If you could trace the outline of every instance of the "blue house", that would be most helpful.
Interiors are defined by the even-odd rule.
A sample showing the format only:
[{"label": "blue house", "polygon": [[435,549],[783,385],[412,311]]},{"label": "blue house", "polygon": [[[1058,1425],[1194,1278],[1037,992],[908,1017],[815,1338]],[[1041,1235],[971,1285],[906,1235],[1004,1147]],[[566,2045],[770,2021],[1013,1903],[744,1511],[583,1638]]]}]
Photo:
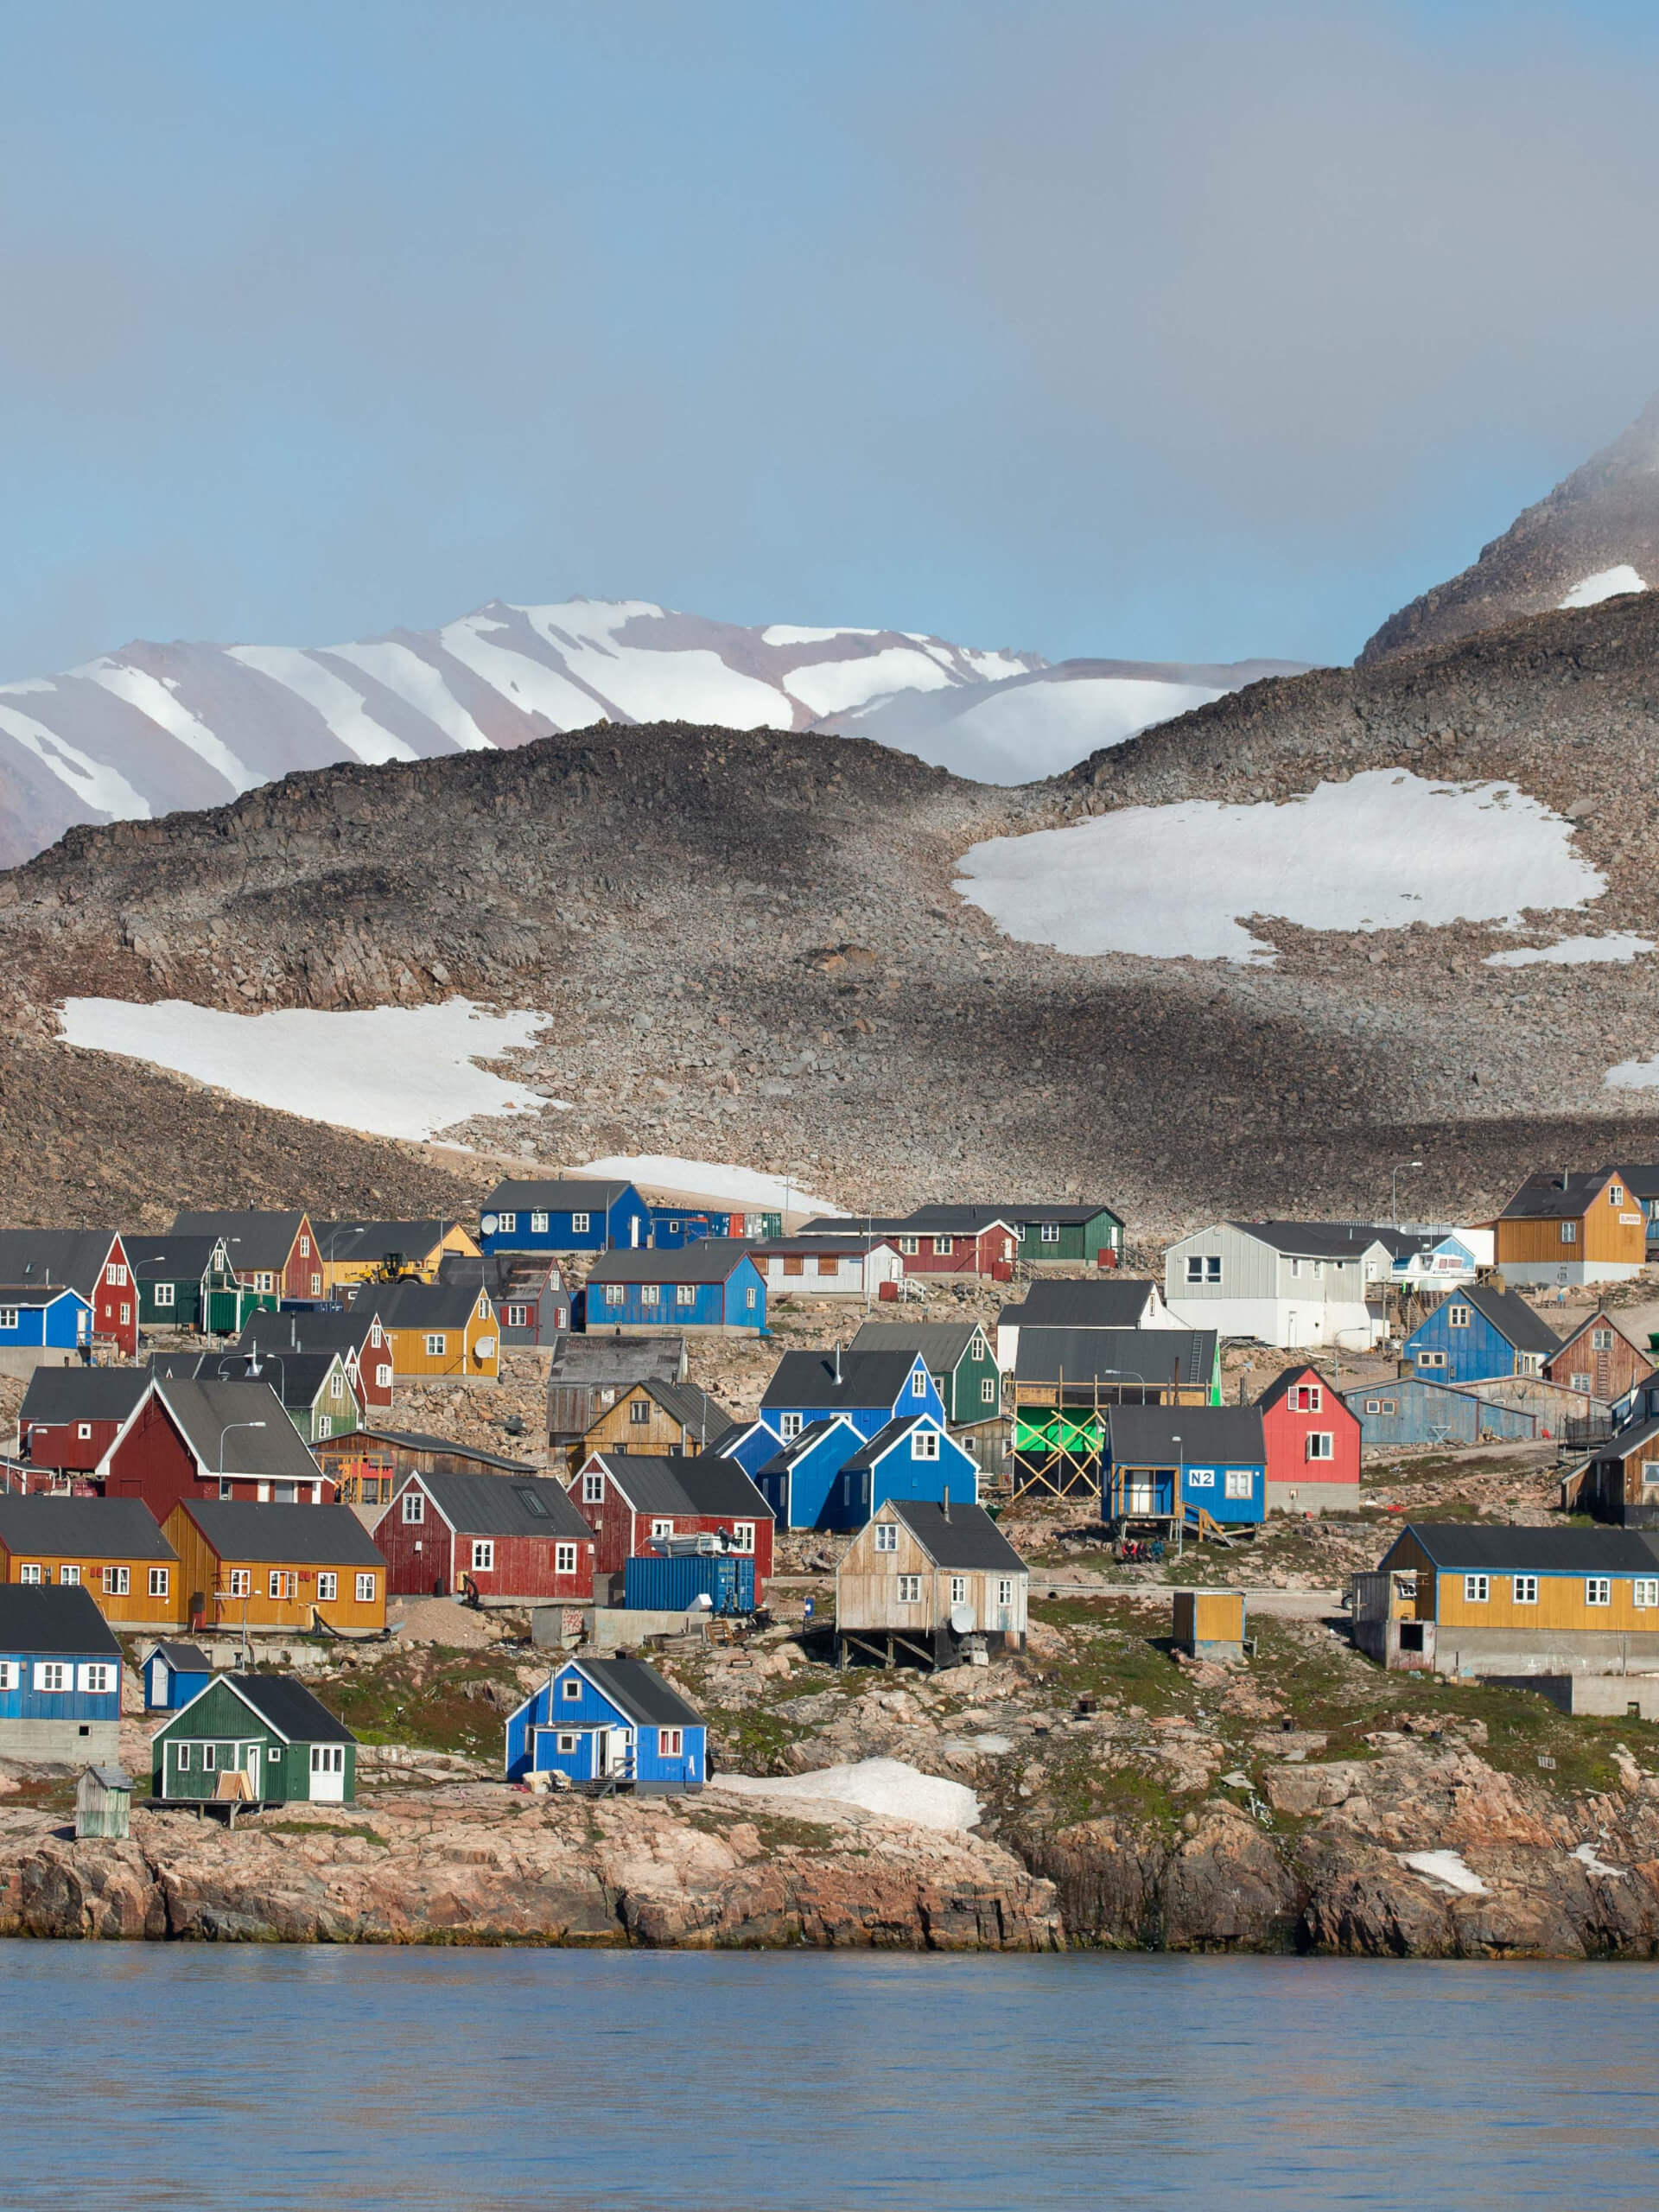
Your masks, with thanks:
[{"label": "blue house", "polygon": [[[730,1450],[721,1446],[721,1456],[737,1459],[748,1471],[747,1457],[755,1458],[753,1477],[766,1501],[778,1527],[813,1527],[842,1467],[866,1440],[844,1414],[837,1414],[810,1423],[787,1444],[779,1444],[774,1433],[760,1421],[734,1440]],[[803,1516],[798,1522],[791,1516],[797,1510]]]},{"label": "blue house", "polygon": [[1108,1415],[1101,1473],[1102,1518],[1108,1522],[1148,1522],[1197,1526],[1200,1511],[1222,1526],[1259,1525],[1267,1516],[1266,1446],[1261,1407],[1112,1406]]},{"label": "blue house", "polygon": [[650,1666],[638,1660],[582,1656],[567,1661],[508,1718],[505,1732],[505,1774],[509,1781],[525,1781],[535,1776],[560,1776],[569,1785],[600,1784],[648,1795],[698,1791],[706,1777],[706,1728],[702,1716]]},{"label": "blue house", "polygon": [[[978,1465],[975,1459],[929,1415],[908,1415],[893,1421],[857,1448],[839,1471],[814,1520],[794,1524],[831,1529],[861,1529],[880,1508],[893,1500],[977,1504]],[[797,1510],[804,1500],[795,1497]]]},{"label": "blue house", "polygon": [[207,1687],[213,1674],[210,1661],[199,1647],[190,1643],[163,1641],[150,1645],[139,1659],[146,1711],[179,1711]]},{"label": "blue house", "polygon": [[0,1286],[0,1347],[35,1347],[70,1350],[88,1346],[92,1332],[92,1304],[85,1295],[67,1285],[35,1283],[18,1286]]},{"label": "blue house", "polygon": [[947,1424],[944,1406],[922,1354],[912,1349],[860,1352],[836,1348],[826,1353],[806,1350],[785,1352],[768,1384],[760,1406],[760,1420],[783,1443],[792,1442],[810,1423],[842,1415],[863,1440],[868,1441],[893,1421],[914,1414],[929,1416],[941,1429]]},{"label": "blue house", "polygon": [[1422,1379],[1444,1382],[1473,1382],[1496,1378],[1541,1374],[1547,1359],[1560,1349],[1561,1340],[1517,1293],[1473,1284],[1457,1290],[1422,1321],[1406,1339],[1402,1355]]},{"label": "blue house", "polygon": [[592,1267],[582,1298],[582,1325],[589,1334],[607,1330],[632,1335],[715,1332],[760,1335],[766,1331],[766,1285],[744,1243],[734,1240],[707,1238],[674,1250],[632,1249],[607,1252]]},{"label": "blue house", "polygon": [[1342,1393],[1344,1402],[1360,1419],[1362,1446],[1471,1444],[1487,1440],[1516,1440],[1534,1439],[1541,1426],[1538,1414],[1522,1408],[1484,1402],[1475,1392],[1411,1376],[1400,1376],[1383,1382],[1359,1386]]},{"label": "blue house", "polygon": [[650,1242],[651,1211],[630,1182],[552,1179],[543,1180],[509,1180],[498,1184],[485,1201],[480,1216],[480,1247],[484,1252],[604,1252],[644,1247]]},{"label": "blue house", "polygon": [[114,1763],[118,1756],[122,1660],[119,1645],[89,1590],[79,1585],[0,1585],[0,1758],[57,1764]]}]

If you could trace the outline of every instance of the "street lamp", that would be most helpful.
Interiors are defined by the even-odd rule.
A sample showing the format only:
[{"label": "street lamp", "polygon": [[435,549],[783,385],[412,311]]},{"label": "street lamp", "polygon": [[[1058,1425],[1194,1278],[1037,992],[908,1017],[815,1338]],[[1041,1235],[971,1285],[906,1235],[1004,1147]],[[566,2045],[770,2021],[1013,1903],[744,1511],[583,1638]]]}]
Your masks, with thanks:
[{"label": "street lamp", "polygon": [[1425,1163],[1420,1160],[1395,1164],[1391,1170],[1391,1220],[1394,1226],[1399,1227],[1399,1221],[1397,1202],[1397,1179],[1399,1173],[1421,1170]]},{"label": "street lamp", "polygon": [[219,1443],[219,1471],[222,1495],[225,1478],[225,1437],[236,1429],[264,1429],[269,1424],[263,1419],[228,1423],[221,1428]]}]

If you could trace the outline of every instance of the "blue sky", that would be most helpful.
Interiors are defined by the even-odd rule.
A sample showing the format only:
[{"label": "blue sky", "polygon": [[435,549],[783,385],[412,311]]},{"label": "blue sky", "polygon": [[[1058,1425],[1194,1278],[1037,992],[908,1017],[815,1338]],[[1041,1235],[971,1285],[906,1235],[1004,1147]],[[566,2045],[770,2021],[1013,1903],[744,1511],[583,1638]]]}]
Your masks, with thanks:
[{"label": "blue sky", "polygon": [[1465,5],[994,3],[488,5],[29,6],[0,21],[6,100],[0,128],[0,407],[7,470],[0,561],[0,679],[43,673],[137,635],[320,643],[448,620],[491,597],[639,596],[732,620],[888,625],[1063,657],[1347,658],[1393,606],[1463,564],[1526,503],[1624,426],[1659,384],[1659,295],[1650,280],[1659,200],[1659,49],[1647,8]]}]

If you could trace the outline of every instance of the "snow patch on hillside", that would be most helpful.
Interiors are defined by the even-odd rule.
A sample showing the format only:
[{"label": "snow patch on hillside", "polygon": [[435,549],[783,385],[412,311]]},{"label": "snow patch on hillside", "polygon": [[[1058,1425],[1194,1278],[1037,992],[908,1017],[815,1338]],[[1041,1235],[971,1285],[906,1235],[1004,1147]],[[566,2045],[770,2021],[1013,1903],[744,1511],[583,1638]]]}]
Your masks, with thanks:
[{"label": "snow patch on hillside", "polygon": [[433,1006],[349,1011],[277,1009],[246,1016],[177,1001],[143,1004],[101,998],[69,999],[63,1007],[61,1039],[66,1045],[129,1057],[188,1076],[276,1110],[377,1135],[420,1141],[472,1116],[539,1111],[543,1100],[474,1064],[528,1045],[549,1018],[535,1012],[486,1015],[460,997]]},{"label": "snow patch on hillside", "polygon": [[1535,964],[1579,965],[1602,963],[1624,963],[1656,950],[1654,942],[1627,932],[1598,936],[1582,936],[1563,938],[1544,947],[1510,949],[1486,956],[1483,964],[1495,968],[1516,969]]},{"label": "snow patch on hillside", "polygon": [[1583,578],[1570,589],[1560,604],[1560,610],[1586,608],[1616,596],[1645,591],[1648,588],[1642,575],[1630,564],[1622,564]]},{"label": "snow patch on hillside", "polygon": [[[112,819],[150,819],[150,804],[113,766],[94,760],[21,710],[0,706],[0,730],[28,750],[79,799]],[[6,689],[22,690],[28,687],[19,684]]]},{"label": "snow patch on hillside", "polygon": [[711,1786],[747,1796],[796,1801],[822,1799],[852,1804],[884,1817],[950,1832],[964,1833],[976,1826],[982,1815],[976,1794],[962,1783],[925,1774],[906,1762],[880,1757],[790,1777],[751,1777],[721,1772]]},{"label": "snow patch on hillside", "polygon": [[1064,829],[984,841],[962,855],[957,891],[1014,938],[1085,956],[1108,952],[1271,963],[1274,950],[1242,925],[1249,915],[1280,918],[1308,929],[1373,931],[1460,919],[1519,922],[1522,911],[1580,907],[1605,890],[1605,880],[1570,848],[1571,825],[1511,785],[1434,784],[1401,772],[1368,771],[1281,805],[1193,801],[1120,810]]},{"label": "snow patch on hillside", "polygon": [[417,757],[410,745],[384,728],[368,712],[365,696],[308,654],[294,648],[243,645],[228,648],[230,657],[286,689],[315,709],[331,732],[353,757],[366,765],[380,765],[391,760],[411,760]]},{"label": "snow patch on hillside", "polygon": [[792,1217],[838,1214],[843,1211],[835,1203],[804,1190],[797,1181],[741,1166],[665,1155],[613,1155],[585,1163],[577,1172],[582,1174],[631,1180],[645,1192],[660,1192],[681,1198],[727,1201],[735,1207],[786,1212]]}]

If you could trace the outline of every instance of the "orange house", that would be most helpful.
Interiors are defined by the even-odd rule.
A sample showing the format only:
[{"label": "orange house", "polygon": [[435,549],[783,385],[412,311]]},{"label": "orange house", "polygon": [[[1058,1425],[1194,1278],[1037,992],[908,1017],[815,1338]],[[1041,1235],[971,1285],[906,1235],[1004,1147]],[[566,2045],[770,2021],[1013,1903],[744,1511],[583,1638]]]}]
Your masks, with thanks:
[{"label": "orange house", "polygon": [[385,1630],[388,1572],[385,1557],[352,1509],[344,1506],[264,1503],[189,1499],[175,1504],[162,1531],[176,1552],[184,1591],[186,1625],[198,1631],[305,1634],[321,1624],[348,1634],[364,1635]]},{"label": "orange house", "polygon": [[1510,1287],[1574,1285],[1628,1280],[1640,1273],[1646,1255],[1646,1223],[1642,1203],[1631,1193],[1624,1170],[1614,1168],[1585,1173],[1539,1173],[1529,1178],[1495,1222],[1495,1264]]},{"label": "orange house", "polygon": [[182,1577],[177,1554],[141,1499],[6,1495],[0,1497],[0,1581],[27,1586],[80,1586],[88,1592],[112,1629],[135,1630],[175,1628],[184,1620]]}]

